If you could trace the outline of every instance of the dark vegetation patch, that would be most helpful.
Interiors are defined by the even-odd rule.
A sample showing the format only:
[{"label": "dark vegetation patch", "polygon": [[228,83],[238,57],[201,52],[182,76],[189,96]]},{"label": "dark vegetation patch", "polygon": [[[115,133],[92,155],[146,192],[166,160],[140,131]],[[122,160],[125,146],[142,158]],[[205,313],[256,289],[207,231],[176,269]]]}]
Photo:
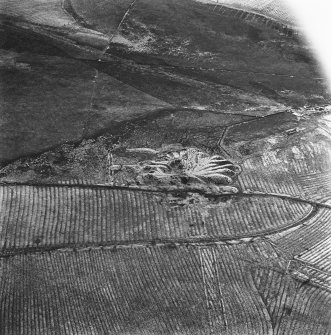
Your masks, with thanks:
[{"label": "dark vegetation patch", "polygon": [[[63,0],[63,7],[67,13],[71,15],[76,21],[77,22],[82,26],[90,29],[94,29],[96,27],[92,25],[87,23],[83,16],[82,16],[77,13],[72,5],[71,0]],[[85,15],[87,14],[85,11]]]},{"label": "dark vegetation patch", "polygon": [[[147,40],[145,49],[134,49],[120,42],[101,63],[91,61],[86,64],[63,56],[57,48],[45,43],[34,34],[29,35],[4,27],[0,34],[7,34],[3,47],[7,50],[15,50],[17,63],[27,64],[26,70],[16,65],[1,70],[5,83],[2,105],[6,121],[2,133],[2,162],[47,150],[61,143],[79,142],[83,139],[98,136],[108,130],[110,134],[117,136],[122,129],[121,122],[130,119],[135,121],[166,107],[207,109],[213,112],[224,112],[262,116],[290,106],[302,105],[308,101],[319,103],[328,99],[320,82],[311,79],[317,74],[314,64],[307,63],[305,58],[290,60],[292,54],[307,55],[306,51],[301,42],[284,36],[275,31],[257,23],[240,20],[230,15],[218,16],[203,5],[185,0],[178,2],[163,0],[152,1],[144,0],[132,9],[119,32],[131,42],[140,43]],[[185,146],[199,146],[206,150],[217,151],[217,140],[232,117],[228,116],[205,127],[199,125],[209,119],[204,111],[202,118],[197,114],[179,120],[176,115],[168,119],[142,119],[142,125],[134,128],[131,143],[155,145],[178,142]],[[117,26],[130,1],[120,2],[70,0],[70,10],[75,11],[81,20],[101,31],[109,31]],[[95,95],[92,100],[94,68],[100,70]],[[58,162],[52,158],[52,164],[66,166],[66,159],[60,158]],[[197,121],[184,129],[180,126],[181,122],[190,124],[191,120]],[[128,122],[126,133],[131,129]],[[115,51],[117,56],[109,59]],[[248,120],[243,115],[240,120]],[[116,81],[111,76],[123,82]]]},{"label": "dark vegetation patch", "polygon": [[67,57],[67,54],[62,50],[55,46],[45,37],[39,36],[41,35],[34,34],[29,31],[11,29],[5,26],[4,28],[0,30],[1,48],[7,50],[11,50],[15,51],[19,53],[29,53],[53,56]]},{"label": "dark vegetation patch", "polygon": [[[230,115],[209,111],[197,110],[163,109],[132,121],[124,121],[111,126],[108,130],[99,135],[95,140],[84,140],[80,143],[74,144],[64,144],[42,154],[15,162],[4,169],[10,176],[13,172],[17,177],[16,173],[21,174],[21,178],[31,178],[35,180],[42,179],[64,179],[68,178],[91,179],[102,181],[108,180],[107,161],[107,153],[112,152],[114,156],[114,164],[128,164],[151,158],[145,154],[126,152],[126,148],[146,147],[155,149],[176,143],[183,147],[195,146],[214,154],[220,153],[217,143],[225,126],[252,119],[252,116]],[[42,171],[45,165],[53,168],[54,174],[48,175]],[[129,182],[130,174],[124,173],[118,182]]]},{"label": "dark vegetation patch", "polygon": [[260,119],[256,120],[240,125],[236,125],[230,128],[224,141],[224,145],[230,145],[231,143],[243,141],[255,140],[261,138],[265,138],[272,135],[283,134],[288,130],[297,127],[299,123],[296,117],[292,113],[288,112],[276,114]]},{"label": "dark vegetation patch", "polygon": [[[5,126],[1,133],[9,136],[9,142],[2,141],[5,155],[21,156],[54,147],[40,155],[15,161],[2,169],[0,175],[6,180],[87,182],[114,183],[131,185],[136,182],[131,171],[112,176],[112,165],[134,164],[151,157],[147,154],[128,154],[126,149],[139,146],[156,149],[174,143],[180,146],[197,146],[212,154],[222,154],[218,141],[223,136],[226,149],[239,145],[239,157],[259,153],[269,147],[261,145],[279,135],[285,146],[303,141],[294,129],[301,124],[288,112],[257,120],[246,115],[225,115],[216,112],[248,113],[248,109],[260,117],[278,110],[277,102],[292,107],[312,103],[326,102],[328,98],[321,82],[314,80],[318,72],[299,42],[253,23],[240,22],[233,18],[216,16],[190,1],[141,0],[119,32],[132,42],[140,42],[149,37],[146,47],[139,50],[116,43],[117,61],[111,60],[113,49],[101,65],[91,61],[92,68],[62,55],[35,36],[26,41],[21,35],[7,38],[3,49],[18,51],[18,62],[1,68],[5,83],[3,102]],[[115,193],[120,200],[113,203],[122,209],[111,209],[110,188],[71,188],[68,193],[50,192],[53,187],[44,185],[37,192],[26,186],[20,188],[10,186],[2,193],[3,217],[7,219],[5,244],[32,242],[33,248],[18,250],[15,246],[6,260],[2,260],[4,288],[2,296],[9,304],[1,315],[0,332],[20,333],[29,331],[42,333],[85,332],[95,331],[104,334],[115,332],[134,333],[143,329],[150,333],[203,332],[222,331],[218,317],[226,310],[228,333],[247,333],[246,325],[251,325],[251,332],[263,334],[272,331],[260,310],[269,311],[272,325],[284,330],[309,320],[309,327],[327,327],[329,316],[326,312],[329,295],[311,285],[310,280],[298,290],[285,264],[281,263],[273,248],[269,254],[263,251],[263,242],[258,242],[263,252],[252,252],[251,244],[198,248],[189,244],[178,246],[171,241],[163,248],[157,247],[157,233],[196,236],[219,233],[233,235],[242,230],[251,236],[252,231],[287,224],[306,215],[309,206],[288,201],[263,198],[262,204],[257,198],[185,196],[179,192],[164,197],[131,195],[123,200],[123,192]],[[77,19],[104,32],[113,32],[130,1],[107,1],[71,0]],[[108,251],[98,242],[99,250],[77,251],[77,240],[100,239],[108,242],[112,239],[146,238],[145,234],[152,234],[148,247],[125,251],[115,247]],[[288,184],[286,190],[291,186],[289,174],[271,174],[269,170],[279,166],[270,164],[267,172],[255,171],[261,178],[256,180],[272,185]],[[61,238],[70,240],[72,249],[59,254],[51,247],[48,254],[43,246]],[[94,67],[100,70],[95,99],[91,102],[92,82],[95,74]],[[304,157],[314,169],[322,157],[312,159],[303,146]],[[138,88],[139,92],[117,81],[112,81],[107,73]],[[297,243],[310,243],[311,234],[303,233]],[[36,217],[32,226],[27,220],[28,210]],[[50,235],[51,224],[59,225],[64,224]],[[25,213],[11,209],[16,200],[16,208],[25,207]],[[26,229],[19,229],[11,222],[21,222]],[[294,233],[285,245],[291,245],[296,238]],[[40,250],[40,255],[27,255],[31,250]],[[120,226],[115,233],[109,221]],[[180,181],[184,186],[190,183],[184,176]],[[255,227],[246,225],[248,216]],[[166,100],[171,106],[150,97]],[[257,255],[266,259],[256,262]],[[197,110],[182,110],[188,106]],[[252,271],[252,261],[258,270]],[[36,207],[36,196],[41,206]],[[292,152],[291,163],[296,159]],[[56,32],[65,36],[64,30]],[[64,141],[73,142],[60,145]]]},{"label": "dark vegetation patch", "polygon": [[118,25],[132,0],[121,0],[107,1],[85,0],[65,0],[68,7],[70,6],[70,12],[74,17],[78,17],[82,21],[90,27],[94,27],[95,29],[100,31],[104,33],[112,33]]}]

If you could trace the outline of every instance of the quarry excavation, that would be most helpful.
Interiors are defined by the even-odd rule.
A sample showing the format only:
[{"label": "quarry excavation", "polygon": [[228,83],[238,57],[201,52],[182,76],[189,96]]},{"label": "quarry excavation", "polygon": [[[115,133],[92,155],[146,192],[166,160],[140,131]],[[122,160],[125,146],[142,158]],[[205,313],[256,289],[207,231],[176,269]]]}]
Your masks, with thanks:
[{"label": "quarry excavation", "polygon": [[175,0],[0,0],[0,256],[0,335],[112,335],[183,334],[215,335],[329,335],[331,329],[331,94],[312,49],[287,6],[277,0]]},{"label": "quarry excavation", "polygon": [[[240,173],[240,167],[218,155],[210,156],[204,152],[194,148],[187,148],[180,150],[164,150],[158,151],[148,148],[130,148],[129,152],[137,152],[151,154],[155,156],[155,160],[151,160],[143,161],[136,165],[124,165],[122,166],[110,165],[111,172],[122,169],[134,169],[138,175],[137,179],[143,184],[154,183],[160,183],[164,185],[188,185],[196,183],[206,185],[210,183],[214,185],[229,185],[233,183],[233,179]],[[233,188],[226,188],[222,190],[234,191],[238,191]]]}]

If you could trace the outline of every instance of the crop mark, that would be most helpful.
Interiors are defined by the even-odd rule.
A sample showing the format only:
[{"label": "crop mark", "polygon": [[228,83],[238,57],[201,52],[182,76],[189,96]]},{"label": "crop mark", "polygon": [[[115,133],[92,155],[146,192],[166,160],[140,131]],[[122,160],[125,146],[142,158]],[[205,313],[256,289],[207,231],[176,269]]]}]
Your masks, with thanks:
[{"label": "crop mark", "polygon": [[211,335],[216,334],[214,330],[217,326],[217,324],[221,324],[221,329],[225,332],[228,326],[224,302],[219,282],[219,277],[218,270],[216,265],[216,261],[215,252],[213,248],[201,248],[200,246],[199,251],[201,268],[204,286],[205,294],[206,306],[208,314],[208,319],[210,331]]},{"label": "crop mark", "polygon": [[[308,262],[302,261],[296,256],[292,256],[285,253],[271,240],[265,237],[260,240],[267,242],[265,246],[269,246],[274,253],[273,255],[266,255],[266,249],[262,248],[263,244],[259,243],[252,243],[252,249],[258,257],[258,259],[250,259],[241,258],[242,261],[250,264],[247,270],[251,271],[254,269],[261,271],[272,271],[279,274],[288,283],[285,285],[289,286],[289,280],[293,280],[296,284],[296,288],[297,290],[306,285],[320,288],[331,292],[331,288],[330,283],[331,273],[322,270],[316,267],[315,265]],[[273,299],[277,297],[278,291],[273,295],[271,297],[269,293],[269,298]]]},{"label": "crop mark", "polygon": [[268,304],[268,302],[266,299],[260,292],[256,282],[254,279],[253,272],[251,268],[249,272],[248,271],[250,278],[250,282],[251,282],[253,287],[256,291],[263,304],[264,310],[267,314],[268,318],[269,323],[270,321],[271,329],[271,334],[274,334],[274,332],[276,325],[273,316],[270,311]]},{"label": "crop mark", "polygon": [[[296,264],[295,259],[287,260],[286,264],[280,268],[273,266],[272,260],[265,259],[265,261],[256,261],[256,269],[252,273],[255,284],[260,294],[266,305],[268,311],[272,319],[275,334],[284,334],[284,329],[289,329],[288,323],[296,322],[296,318],[293,312],[298,314],[298,306],[306,306],[302,295],[317,289],[322,295],[331,293],[330,287],[324,284],[319,281],[316,274],[308,277],[301,265]],[[255,266],[250,265],[248,269],[252,270]],[[305,298],[311,299],[310,293]]]}]

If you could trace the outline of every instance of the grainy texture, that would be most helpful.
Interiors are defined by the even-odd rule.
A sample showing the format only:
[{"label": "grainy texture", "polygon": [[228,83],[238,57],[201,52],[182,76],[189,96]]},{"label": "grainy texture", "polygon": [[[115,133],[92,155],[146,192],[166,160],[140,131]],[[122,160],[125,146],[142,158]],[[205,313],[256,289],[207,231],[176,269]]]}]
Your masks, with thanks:
[{"label": "grainy texture", "polygon": [[[268,270],[255,270],[250,275],[241,256],[254,253],[251,249],[244,246],[239,247],[211,247],[207,248],[181,247],[176,249],[162,248],[110,251],[100,251],[58,252],[49,254],[18,256],[1,260],[1,301],[6,308],[2,308],[0,328],[3,334],[19,334],[31,328],[39,334],[79,334],[92,331],[97,334],[111,333],[122,334],[170,333],[191,334],[283,334],[285,329],[288,334],[298,334],[304,329],[311,334],[326,334],[330,315],[318,312],[316,308],[327,309],[331,296],[327,291],[314,287],[302,285],[289,276]],[[310,324],[304,322],[309,315]]]},{"label": "grainy texture", "polygon": [[[4,335],[205,334],[248,335],[331,335],[331,251],[330,246],[331,208],[330,177],[331,165],[330,98],[309,48],[300,41],[300,32],[283,9],[273,0],[257,1],[220,1],[220,5],[189,0],[28,0],[0,0],[0,74],[4,84],[1,88],[0,201],[0,334]],[[141,166],[165,154],[189,148],[233,162],[241,172],[221,187],[210,178],[194,182],[182,175],[175,183],[141,180]]]},{"label": "grainy texture", "polygon": [[245,237],[264,235],[286,229],[305,219],[314,210],[311,205],[279,198],[252,196],[235,196],[227,199],[209,200],[203,196],[192,198],[195,202],[177,206],[171,194],[134,190],[119,190],[115,189],[67,186],[9,186],[0,186],[0,207],[1,247],[4,252],[8,249],[31,247],[54,246],[67,246],[129,242],[149,241],[161,239],[176,240],[193,238],[238,239]]}]

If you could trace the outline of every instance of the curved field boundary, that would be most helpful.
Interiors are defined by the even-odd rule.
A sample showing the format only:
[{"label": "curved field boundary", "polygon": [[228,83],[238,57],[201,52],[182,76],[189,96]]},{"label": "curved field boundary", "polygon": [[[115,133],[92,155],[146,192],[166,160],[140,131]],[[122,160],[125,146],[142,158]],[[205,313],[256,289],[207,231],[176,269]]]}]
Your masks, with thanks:
[{"label": "curved field boundary", "polygon": [[292,230],[290,229],[274,237],[274,241],[277,246],[286,253],[294,256],[299,255],[310,250],[327,239],[331,233],[331,210],[328,208],[320,208],[315,215],[308,220],[301,226],[296,227]]},{"label": "curved field boundary", "polygon": [[26,2],[22,2],[18,0],[0,0],[0,14],[8,16],[25,20],[35,24],[42,25],[57,27],[66,25],[77,29],[77,25],[75,20],[69,15],[62,10],[60,0],[50,0],[46,2],[42,2],[37,0],[31,0]]},{"label": "curved field boundary", "polygon": [[294,256],[294,260],[299,263],[302,269],[301,273],[302,271],[308,280],[313,281],[321,285],[331,289],[331,237],[327,237],[326,239],[322,239],[320,242],[318,242],[310,249],[297,256]]},{"label": "curved field boundary", "polygon": [[260,191],[267,193],[271,193],[276,194],[280,193],[295,196],[302,194],[304,194],[304,190],[302,187],[300,182],[292,175],[288,171],[276,170],[277,169],[270,170],[265,169],[259,171],[246,161],[243,165],[243,172],[239,175],[238,180],[240,185],[243,190]]},{"label": "curved field boundary", "polygon": [[[169,197],[170,192],[152,192],[144,190],[123,188],[97,187],[70,185],[16,185],[0,185],[0,242],[3,256],[27,252],[39,252],[70,248],[121,247],[134,247],[160,245],[172,246],[190,244],[229,244],[246,243],[258,238],[282,232],[301,225],[314,216],[318,205],[283,196],[273,196],[258,193],[252,194],[209,196],[210,200],[206,198],[190,198],[187,205],[185,197]],[[193,204],[188,203],[197,199],[199,203]]]},{"label": "curved field boundary", "polygon": [[308,195],[313,199],[317,201],[324,201],[331,200],[331,170],[326,172],[321,172],[303,175],[301,175],[298,179],[301,184],[304,191]]},{"label": "curved field boundary", "polygon": [[[324,289],[317,285],[306,285],[302,282],[298,282],[295,278],[286,274],[280,273],[271,269],[263,269],[261,268],[253,271],[252,275],[257,289],[262,298],[271,318],[271,322],[273,327],[273,334],[303,334],[325,334],[325,325],[329,322],[330,314],[329,310],[330,298],[330,291]],[[322,313],[318,312],[321,310],[326,311]],[[305,314],[305,318],[299,317]]]},{"label": "curved field boundary", "polygon": [[327,238],[318,243],[312,248],[306,251],[296,258],[297,260],[305,262],[307,265],[312,264],[313,264],[318,267],[321,271],[324,271],[329,273],[331,278],[331,236],[328,236]]},{"label": "curved field boundary", "polygon": [[287,23],[278,21],[274,18],[266,16],[262,14],[249,10],[245,10],[233,7],[229,5],[219,4],[215,3],[215,5],[211,4],[204,5],[212,12],[216,15],[233,17],[244,21],[255,22],[275,30],[283,34],[288,37],[292,37],[300,34],[300,31],[291,25]]},{"label": "curved field boundary", "polygon": [[[218,15],[224,15],[248,21],[256,22],[278,31],[288,36],[291,36],[297,34],[297,30],[290,24],[289,20],[268,16],[267,13],[260,13],[251,9],[240,9],[230,5],[218,3],[212,4],[213,3],[208,4],[196,1],[192,1],[192,5],[205,9],[207,9]],[[68,13],[65,13],[73,18],[83,26],[90,27],[87,21],[89,21],[88,16],[86,19],[86,12],[90,9],[91,5],[88,1],[82,1],[78,3],[84,6],[80,9],[76,1],[68,0],[64,0],[62,8]],[[116,15],[122,17],[130,2],[128,1],[121,1],[125,4],[121,6],[121,2],[115,2],[111,11],[105,8],[106,12],[112,15],[109,19],[115,27]],[[112,6],[109,1],[105,2],[108,6]],[[101,2],[98,6],[104,6]],[[110,28],[103,27],[105,30]],[[93,17],[93,9],[91,13]],[[107,22],[106,20],[103,25]]]}]

